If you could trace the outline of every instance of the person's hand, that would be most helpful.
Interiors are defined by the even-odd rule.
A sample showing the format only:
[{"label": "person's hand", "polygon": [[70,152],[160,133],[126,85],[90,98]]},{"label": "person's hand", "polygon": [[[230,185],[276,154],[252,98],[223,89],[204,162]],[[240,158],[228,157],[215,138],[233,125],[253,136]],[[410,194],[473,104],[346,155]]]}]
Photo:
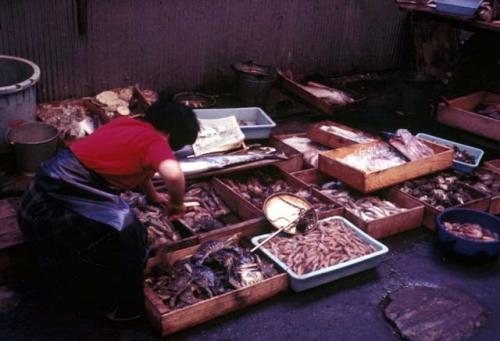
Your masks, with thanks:
[{"label": "person's hand", "polygon": [[169,220],[173,220],[177,219],[181,217],[185,214],[186,210],[184,203],[176,204],[178,203],[173,203],[169,201],[167,205],[166,206],[166,210]]},{"label": "person's hand", "polygon": [[170,196],[168,195],[169,194],[156,192],[151,197],[151,199],[154,203],[162,205],[166,207],[168,204],[170,200]]}]

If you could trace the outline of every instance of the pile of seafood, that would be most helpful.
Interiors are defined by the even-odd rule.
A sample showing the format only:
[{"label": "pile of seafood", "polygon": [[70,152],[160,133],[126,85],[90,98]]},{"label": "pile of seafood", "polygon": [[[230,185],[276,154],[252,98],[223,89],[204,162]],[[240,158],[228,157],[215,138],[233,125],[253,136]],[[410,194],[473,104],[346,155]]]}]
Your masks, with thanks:
[{"label": "pile of seafood", "polygon": [[259,170],[245,180],[241,181],[229,178],[224,178],[223,181],[235,191],[257,207],[262,209],[265,200],[270,196],[277,193],[286,192],[297,195],[307,200],[313,206],[316,211],[326,211],[336,207],[333,203],[330,205],[320,201],[317,197],[313,196],[313,193],[311,189],[306,189],[298,190],[294,188],[284,180],[264,173],[263,171]]},{"label": "pile of seafood", "polygon": [[470,153],[465,150],[462,150],[458,149],[458,147],[454,145],[453,147],[454,151],[454,160],[455,160],[470,164],[475,164],[476,160],[475,156],[471,155]]},{"label": "pile of seafood", "polygon": [[268,242],[266,247],[297,274],[300,275],[308,273],[367,255],[376,251],[374,247],[368,244],[356,235],[354,231],[345,226],[343,222],[338,220],[326,220],[318,223],[317,228],[303,235],[301,234],[293,235],[292,237],[278,236]]},{"label": "pile of seafood", "polygon": [[404,129],[398,129],[394,137],[389,140],[390,144],[394,147],[406,157],[412,161],[419,160],[434,155],[434,151],[423,142],[419,140],[416,136],[412,135],[408,130]]},{"label": "pile of seafood", "polygon": [[303,155],[303,158],[305,162],[313,166],[313,167],[317,167],[318,165],[319,152],[327,150],[328,148],[314,142],[310,139],[306,137],[297,136],[293,136],[282,140],[282,142],[293,148]]},{"label": "pile of seafood", "polygon": [[340,162],[367,173],[379,171],[400,165],[406,163],[406,160],[396,153],[391,148],[387,143],[381,142],[336,160]]},{"label": "pile of seafood", "polygon": [[476,241],[488,242],[492,241],[496,241],[500,240],[499,235],[491,230],[483,228],[479,224],[469,223],[458,223],[444,222],[443,227],[444,225],[445,230],[459,237]]},{"label": "pile of seafood", "polygon": [[201,244],[196,253],[189,258],[177,260],[174,264],[164,269],[154,269],[152,276],[146,279],[146,283],[153,289],[167,306],[172,310],[191,305],[203,300],[254,284],[276,275],[277,271],[271,263],[237,244],[236,239],[232,238],[226,241],[213,240]]},{"label": "pile of seafood", "polygon": [[417,179],[412,181],[405,182],[401,189],[401,191],[410,195],[434,207],[439,210],[459,205],[462,205],[473,200],[473,198],[470,192],[463,183],[460,182],[458,177],[444,173],[438,175],[430,178]]},{"label": "pile of seafood", "polygon": [[358,133],[344,129],[341,128],[336,126],[330,125],[322,125],[318,128],[324,131],[350,140],[359,143],[366,143],[374,141],[374,139],[362,133]]},{"label": "pile of seafood", "polygon": [[500,120],[500,103],[492,102],[486,102],[484,103],[478,104],[474,110],[476,113],[495,119]]},{"label": "pile of seafood", "polygon": [[471,173],[467,173],[455,172],[455,175],[459,177],[459,180],[471,186],[480,191],[487,193],[491,195],[500,195],[500,175],[490,171],[483,169],[477,170]]},{"label": "pile of seafood", "polygon": [[224,202],[216,193],[212,184],[208,182],[201,182],[199,183],[195,183],[188,186],[184,198],[185,202],[196,203],[196,206],[188,206],[186,213],[180,220],[186,225],[195,233],[202,231],[209,231],[220,228],[226,225],[224,218],[232,213],[231,212]]},{"label": "pile of seafood", "polygon": [[403,212],[407,211],[407,208],[400,207],[389,201],[381,199],[375,196],[359,197],[347,189],[343,183],[339,181],[333,181],[325,183],[321,187],[319,191],[334,201],[345,207],[357,216],[367,222],[386,217]]},{"label": "pile of seafood", "polygon": [[148,241],[153,247],[165,244],[176,242],[181,240],[180,234],[169,224],[168,219],[163,213],[163,209],[160,207],[148,204],[146,196],[136,192],[128,191],[121,194],[122,199],[128,204],[141,223],[147,227]]},{"label": "pile of seafood", "polygon": [[92,133],[94,129],[92,119],[87,115],[87,111],[81,100],[67,100],[57,103],[42,103],[37,106],[37,116],[40,120],[57,128],[62,139],[76,139],[81,138],[88,134]]},{"label": "pile of seafood", "polygon": [[139,100],[136,96],[139,92],[145,102],[150,105],[157,100],[158,96],[153,90],[140,90],[135,86],[124,87],[124,88],[108,90],[102,92],[95,96],[94,103],[103,108],[106,112],[117,113],[120,115],[125,116],[130,115],[132,111],[136,109],[140,105]]}]

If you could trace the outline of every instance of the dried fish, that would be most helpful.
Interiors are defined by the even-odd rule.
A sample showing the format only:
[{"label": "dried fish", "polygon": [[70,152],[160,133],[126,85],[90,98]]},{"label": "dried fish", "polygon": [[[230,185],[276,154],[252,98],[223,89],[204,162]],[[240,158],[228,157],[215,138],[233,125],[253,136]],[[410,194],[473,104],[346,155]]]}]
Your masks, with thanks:
[{"label": "dried fish", "polygon": [[331,104],[343,106],[354,102],[354,99],[346,93],[342,91],[319,83],[313,82],[308,82],[307,85],[298,85],[303,89],[316,97],[320,98]]},{"label": "dried fish", "polygon": [[488,229],[482,227],[478,224],[468,223],[458,223],[444,222],[443,227],[444,225],[445,230],[459,237],[476,241],[487,242],[496,241],[500,240],[499,235],[496,233]]},{"label": "dried fish", "polygon": [[121,194],[122,199],[129,205],[141,223],[145,225],[147,229],[148,239],[149,244],[154,247],[160,245],[173,243],[181,240],[181,236],[169,223],[166,217],[162,213],[162,208],[148,204],[145,195],[136,192],[128,191]]},{"label": "dried fish", "polygon": [[390,144],[394,147],[410,160],[412,161],[421,159],[432,156],[434,153],[434,151],[424,143],[420,141],[417,137],[412,135],[408,130],[404,129],[398,129],[394,137],[389,140]]},{"label": "dried fish", "polygon": [[401,188],[401,191],[410,195],[434,207],[439,210],[455,206],[462,205],[473,200],[473,198],[469,190],[460,182],[458,177],[447,173],[441,173],[433,177],[424,178],[406,182]]},{"label": "dried fish", "polygon": [[294,235],[292,237],[278,236],[271,240],[265,248],[268,249],[295,272],[299,275],[308,273],[366,255],[375,252],[375,248],[368,244],[355,234],[355,232],[344,225],[344,223],[338,220],[320,222],[317,228],[304,235],[300,234]]},{"label": "dried fish", "polygon": [[271,263],[237,244],[235,237],[225,241],[215,240],[202,243],[196,253],[189,258],[178,261],[164,269],[157,269],[145,281],[171,310],[178,309],[227,292],[257,283],[278,273]]},{"label": "dried fish", "polygon": [[263,148],[253,149],[248,151],[243,154],[231,155],[209,156],[194,157],[183,159],[179,161],[181,169],[185,175],[192,175],[202,173],[211,170],[223,168],[232,165],[251,162],[266,159],[286,159],[286,156],[278,152],[276,149],[268,147],[261,147]]},{"label": "dried fish", "polygon": [[400,165],[406,162],[403,158],[393,151],[388,144],[381,142],[363,149],[355,153],[350,154],[342,158],[336,159],[340,162],[348,165],[352,167],[368,173],[382,170]]},{"label": "dried fish", "polygon": [[318,167],[318,156],[320,151],[323,151],[329,149],[326,147],[321,145],[314,142],[310,139],[306,137],[293,136],[282,140],[282,142],[286,144],[295,149],[302,154],[303,154],[303,158],[306,162],[314,167]]},{"label": "dried fish", "polygon": [[[185,195],[185,201],[198,203],[198,206],[188,207],[185,215],[179,220],[191,229],[195,233],[212,230],[223,227],[227,224],[224,221],[227,215],[231,215],[231,212],[224,202],[217,194],[212,184],[208,182],[201,182],[197,183],[194,183],[188,186]],[[234,221],[237,218],[232,217]]]},{"label": "dried fish", "polygon": [[336,126],[330,125],[323,125],[318,129],[320,129],[327,132],[350,140],[359,143],[366,143],[371,142],[376,140],[364,134],[361,132],[357,133],[353,131],[346,130]]},{"label": "dried fish", "polygon": [[266,174],[261,170],[255,172],[255,174],[248,177],[243,180],[238,180],[233,177],[231,178],[223,178],[223,181],[230,187],[259,208],[262,208],[265,200],[273,194],[283,192],[293,193],[309,201],[317,211],[327,211],[337,206],[333,204],[330,205],[319,200],[317,197],[313,196],[312,190],[306,189],[298,190],[294,188],[284,180],[270,174]]}]

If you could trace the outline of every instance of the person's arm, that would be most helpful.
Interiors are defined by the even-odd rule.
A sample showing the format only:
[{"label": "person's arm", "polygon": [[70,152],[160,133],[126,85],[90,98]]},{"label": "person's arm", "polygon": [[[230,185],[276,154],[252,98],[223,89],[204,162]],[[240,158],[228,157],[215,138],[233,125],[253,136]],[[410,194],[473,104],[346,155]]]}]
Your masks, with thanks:
[{"label": "person's arm", "polygon": [[161,193],[157,192],[151,180],[152,179],[147,180],[141,184],[140,188],[144,191],[148,198],[150,200],[155,203],[166,205],[168,204],[169,199],[169,195],[164,193]]},{"label": "person's arm", "polygon": [[158,172],[162,178],[169,194],[170,199],[167,205],[167,212],[170,218],[173,219],[184,214],[185,210],[184,202],[185,182],[184,175],[177,160],[168,159],[161,162],[158,167]]}]

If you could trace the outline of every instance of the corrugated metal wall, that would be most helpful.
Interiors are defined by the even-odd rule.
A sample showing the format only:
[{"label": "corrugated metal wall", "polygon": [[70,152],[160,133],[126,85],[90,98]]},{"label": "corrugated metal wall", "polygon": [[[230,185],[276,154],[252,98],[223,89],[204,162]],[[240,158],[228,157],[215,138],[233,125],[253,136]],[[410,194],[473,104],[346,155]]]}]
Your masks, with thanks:
[{"label": "corrugated metal wall", "polygon": [[[226,87],[232,78],[231,63],[252,60],[261,64],[286,65],[290,53],[296,73],[318,71],[327,74],[340,74],[387,69],[397,67],[404,14],[398,10],[393,0],[130,0],[0,0],[0,53],[21,56],[32,60],[42,67],[42,79],[39,85],[39,96],[42,101],[94,94],[101,90],[137,82],[144,87],[173,91],[194,89],[217,90]],[[85,35],[78,35],[78,2],[86,3],[87,18]]]}]

